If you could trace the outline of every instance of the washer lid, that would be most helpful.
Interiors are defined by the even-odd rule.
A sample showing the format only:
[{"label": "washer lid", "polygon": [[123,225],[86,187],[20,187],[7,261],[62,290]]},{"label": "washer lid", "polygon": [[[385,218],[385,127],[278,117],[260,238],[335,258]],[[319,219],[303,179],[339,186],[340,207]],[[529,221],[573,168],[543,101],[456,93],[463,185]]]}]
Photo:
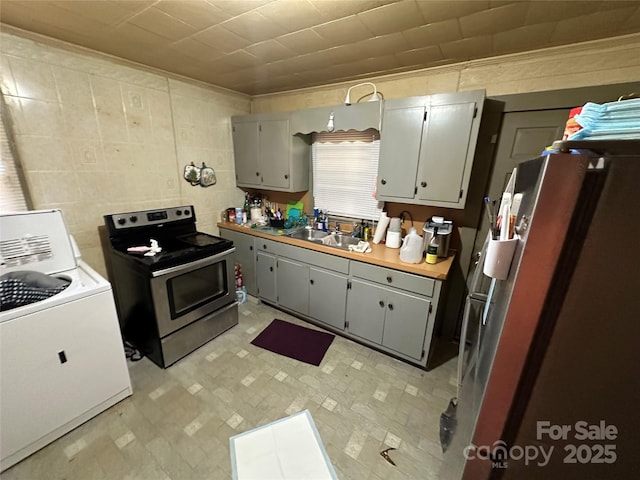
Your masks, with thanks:
[{"label": "washer lid", "polygon": [[47,274],[52,274],[77,268],[77,264],[69,234],[61,210],[56,209],[4,214],[0,215],[0,274],[21,270],[32,270]]}]

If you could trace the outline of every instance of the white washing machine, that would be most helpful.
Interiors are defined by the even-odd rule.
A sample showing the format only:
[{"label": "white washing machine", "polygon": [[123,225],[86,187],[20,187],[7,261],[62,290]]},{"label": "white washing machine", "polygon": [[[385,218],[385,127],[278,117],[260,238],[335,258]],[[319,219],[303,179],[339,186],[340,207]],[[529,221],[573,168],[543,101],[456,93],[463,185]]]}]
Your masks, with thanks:
[{"label": "white washing machine", "polygon": [[10,273],[29,271],[69,280],[70,284],[61,292],[44,300],[0,312],[0,472],[6,469],[108,408],[132,394],[132,390],[110,283],[81,260],[79,252],[68,232],[60,209],[12,214],[0,215],[0,276]]}]

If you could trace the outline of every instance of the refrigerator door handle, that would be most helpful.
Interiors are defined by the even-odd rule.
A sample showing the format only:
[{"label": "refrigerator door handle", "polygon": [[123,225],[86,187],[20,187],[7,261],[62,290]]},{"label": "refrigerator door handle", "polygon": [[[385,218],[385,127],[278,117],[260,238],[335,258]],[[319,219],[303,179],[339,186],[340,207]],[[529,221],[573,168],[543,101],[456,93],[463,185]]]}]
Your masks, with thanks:
[{"label": "refrigerator door handle", "polygon": [[475,269],[470,287],[470,292],[466,298],[460,337],[458,362],[457,383],[457,396],[459,397],[460,391],[465,373],[465,355],[468,330],[468,326],[472,303],[475,302],[487,302],[487,296],[477,291],[479,285],[481,281],[485,255],[487,250],[488,244],[491,238],[491,232],[488,232],[481,251],[476,253],[477,259],[475,265]]},{"label": "refrigerator door handle", "polygon": [[[480,304],[479,308],[482,309],[488,298],[486,294],[476,293],[478,292],[468,295],[466,300],[460,339],[459,347],[458,368],[457,379],[458,395],[463,383],[463,380],[472,366],[472,362],[469,362],[465,370],[465,361],[466,345],[470,315],[472,304],[476,303]],[[468,355],[472,355],[470,351]]]}]

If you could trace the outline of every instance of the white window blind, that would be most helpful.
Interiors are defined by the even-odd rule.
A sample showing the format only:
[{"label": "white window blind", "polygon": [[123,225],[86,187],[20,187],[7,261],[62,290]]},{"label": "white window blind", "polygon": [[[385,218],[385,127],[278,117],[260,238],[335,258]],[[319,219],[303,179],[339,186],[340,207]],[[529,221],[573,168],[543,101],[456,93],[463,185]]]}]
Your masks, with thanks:
[{"label": "white window blind", "polygon": [[0,139],[1,143],[0,160],[0,213],[23,211],[28,210],[26,199],[24,193],[18,172],[16,161],[5,123],[7,117],[3,99],[0,103]]},{"label": "white window blind", "polygon": [[314,134],[312,150],[314,206],[330,215],[335,215],[373,220],[378,219],[382,208],[382,202],[378,202],[375,198],[379,152],[379,132],[373,128],[365,131],[325,132]]}]

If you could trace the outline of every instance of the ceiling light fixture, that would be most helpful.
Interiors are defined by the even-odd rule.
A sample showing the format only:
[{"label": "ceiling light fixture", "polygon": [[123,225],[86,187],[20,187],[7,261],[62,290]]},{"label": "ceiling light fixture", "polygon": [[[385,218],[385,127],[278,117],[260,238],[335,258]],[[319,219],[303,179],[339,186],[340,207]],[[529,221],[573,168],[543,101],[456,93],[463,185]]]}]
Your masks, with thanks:
[{"label": "ceiling light fixture", "polygon": [[330,114],[327,126],[327,131],[332,132],[333,132],[335,127],[334,122],[334,112],[330,112],[332,113]]},{"label": "ceiling light fixture", "polygon": [[350,94],[352,89],[362,86],[369,85],[373,87],[373,92],[370,94],[371,96],[368,101],[369,102],[375,101],[379,101],[381,98],[377,91],[376,85],[368,81],[363,83],[357,84],[350,87],[347,91],[344,104],[348,106],[351,105]]}]

